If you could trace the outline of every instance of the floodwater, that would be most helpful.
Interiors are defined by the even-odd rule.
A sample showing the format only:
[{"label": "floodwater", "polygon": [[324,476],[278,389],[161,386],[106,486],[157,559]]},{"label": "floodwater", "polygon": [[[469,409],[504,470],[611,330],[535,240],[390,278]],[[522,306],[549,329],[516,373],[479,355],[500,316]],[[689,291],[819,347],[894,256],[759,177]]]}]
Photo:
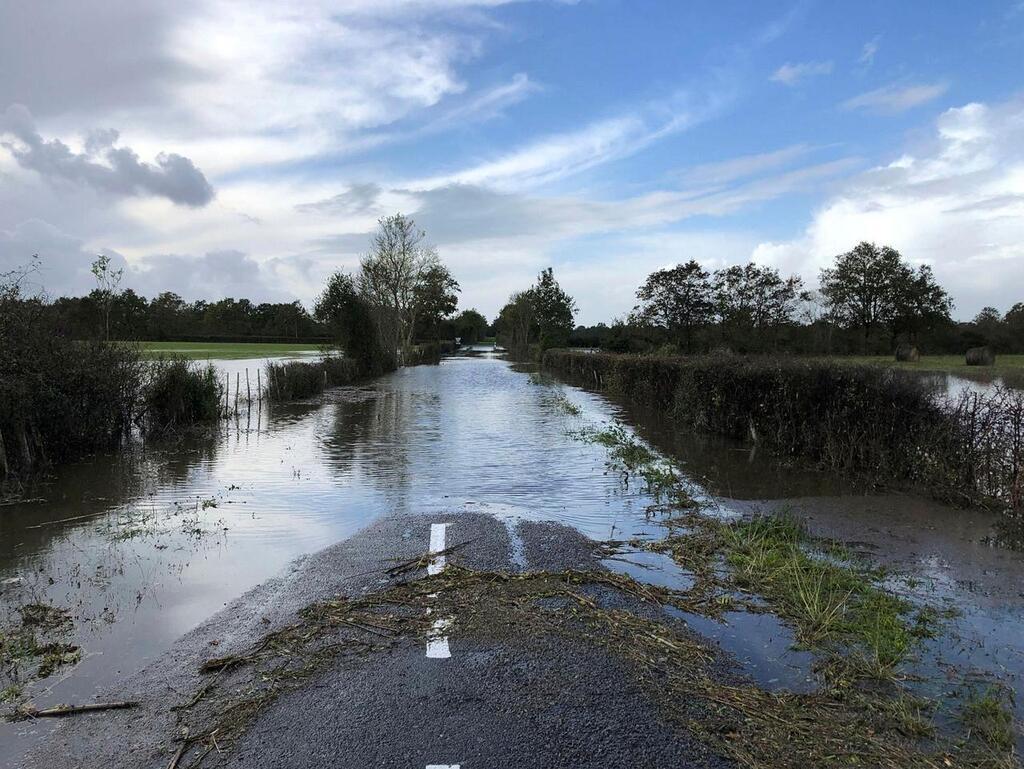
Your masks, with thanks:
[{"label": "floodwater", "polygon": [[[286,570],[296,559],[350,536],[377,516],[462,508],[491,512],[513,529],[518,519],[564,522],[596,540],[659,537],[665,532],[648,513],[651,498],[607,469],[605,448],[572,438],[571,432],[619,419],[672,458],[726,510],[792,505],[841,538],[863,542],[873,555],[937,588],[927,599],[956,604],[966,612],[951,624],[964,638],[928,650],[976,673],[1008,682],[1023,703],[1024,595],[1024,557],[983,544],[990,519],[909,498],[864,497],[833,478],[780,465],[738,444],[676,433],[655,416],[631,411],[605,397],[540,377],[487,353],[445,359],[440,365],[407,368],[360,387],[338,388],[311,402],[254,406],[213,434],[92,459],[67,467],[27,495],[35,500],[0,507],[0,622],[10,621],[18,605],[39,600],[69,608],[76,619],[74,642],[85,652],[81,663],[29,687],[35,706],[83,700],[161,654],[178,638],[250,588]],[[726,626],[690,617],[691,624],[737,656],[754,679],[768,686],[798,689],[814,684],[809,653],[792,650],[792,632],[772,616],[736,614]],[[608,565],[655,584],[686,587],[689,577],[672,563],[648,554],[626,551]],[[17,766],[19,756],[53,727],[52,723],[0,724],[0,766]],[[251,384],[256,361],[215,362],[230,378],[249,367]]]}]

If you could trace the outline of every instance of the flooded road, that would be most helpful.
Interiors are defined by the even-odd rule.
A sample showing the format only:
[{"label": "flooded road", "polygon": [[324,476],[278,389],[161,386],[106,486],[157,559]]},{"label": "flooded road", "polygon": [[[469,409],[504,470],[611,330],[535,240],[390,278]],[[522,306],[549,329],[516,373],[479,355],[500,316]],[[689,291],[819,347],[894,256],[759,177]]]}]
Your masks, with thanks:
[{"label": "flooded road", "polygon": [[[487,354],[445,359],[440,365],[407,368],[360,387],[335,389],[314,402],[255,408],[221,427],[217,434],[90,460],[67,468],[28,495],[36,499],[0,508],[0,621],[9,621],[25,603],[50,603],[70,609],[76,621],[74,640],[83,650],[82,662],[28,688],[36,706],[83,700],[163,653],[172,642],[250,588],[289,569],[296,559],[351,536],[379,516],[460,509],[489,513],[507,524],[515,550],[517,521],[552,521],[567,524],[596,540],[661,537],[663,530],[647,511],[654,500],[607,468],[605,448],[572,437],[580,428],[622,420],[671,457],[728,510],[792,506],[846,540],[863,541],[874,556],[942,588],[933,598],[968,610],[953,624],[967,633],[956,661],[1008,682],[1022,703],[1024,558],[983,544],[991,520],[923,502],[859,496],[835,478],[782,466],[737,444],[676,433],[655,415],[637,414],[603,397],[532,374]],[[764,685],[798,689],[813,685],[810,654],[792,650],[789,629],[771,617],[737,615],[728,629],[706,620],[695,629],[714,636]],[[45,737],[51,723],[0,724],[0,766],[15,766],[26,748]],[[628,554],[609,567],[669,587],[688,578],[650,555]],[[223,371],[253,370],[253,362],[229,361]],[[888,520],[902,530],[897,535],[885,527]]]}]

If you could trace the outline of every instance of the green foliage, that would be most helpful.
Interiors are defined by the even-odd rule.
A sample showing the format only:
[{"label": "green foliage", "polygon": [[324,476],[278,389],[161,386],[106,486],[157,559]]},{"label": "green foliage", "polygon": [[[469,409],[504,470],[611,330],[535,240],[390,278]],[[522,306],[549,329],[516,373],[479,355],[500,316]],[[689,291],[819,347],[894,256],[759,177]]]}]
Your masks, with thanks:
[{"label": "green foliage", "polygon": [[[373,376],[395,368],[395,357],[385,346],[374,310],[366,299],[359,291],[353,278],[345,273],[336,272],[330,278],[323,292],[317,300],[314,312],[317,319],[331,328],[347,358],[354,363],[362,376]],[[305,391],[305,387],[299,387],[299,391]],[[296,372],[304,369],[290,369]]]},{"label": "green foliage", "polygon": [[833,318],[841,324],[861,330],[866,353],[872,331],[879,327],[887,327],[894,338],[902,332],[914,339],[921,330],[949,320],[952,302],[947,293],[935,281],[930,267],[924,265],[915,270],[905,262],[899,252],[888,246],[879,247],[872,243],[862,242],[852,250],[836,257],[834,266],[823,270],[820,277],[821,289]]},{"label": "green foliage", "polygon": [[267,397],[270,402],[283,402],[310,397],[324,391],[328,387],[352,384],[364,377],[362,370],[351,358],[329,357],[317,362],[305,362],[293,361],[278,363],[271,362],[267,364]]},{"label": "green foliage", "polygon": [[422,341],[436,341],[439,337],[442,324],[455,310],[458,305],[459,284],[452,276],[447,267],[436,262],[425,269],[414,289],[415,295],[416,312],[414,322],[414,339]]},{"label": "green foliage", "polygon": [[799,521],[785,516],[758,516],[729,524],[723,528],[726,557],[738,584],[768,598],[779,613],[796,624],[801,640],[810,644],[820,644],[839,640],[852,645],[860,655],[860,668],[879,678],[887,677],[896,665],[906,657],[913,640],[912,627],[908,618],[910,605],[877,586],[871,573],[848,562],[813,550],[816,545]]},{"label": "green foliage", "polygon": [[224,397],[224,389],[212,364],[201,365],[181,357],[161,357],[151,363],[142,392],[144,425],[148,431],[158,433],[215,420],[221,415]]},{"label": "green foliage", "polygon": [[488,323],[485,317],[475,309],[469,309],[461,312],[450,322],[453,332],[452,336],[459,338],[464,345],[471,345],[481,342],[487,335]]},{"label": "green foliage", "polygon": [[562,289],[553,275],[553,269],[549,267],[541,272],[534,286],[527,290],[513,293],[495,321],[495,327],[499,343],[507,349],[514,358],[523,359],[530,357],[536,343],[536,349],[541,351],[566,344],[573,329],[573,320],[577,309],[575,300]]},{"label": "green foliage", "polygon": [[35,266],[15,275],[0,276],[0,374],[0,479],[28,473],[55,463],[70,460],[100,450],[116,447],[129,430],[136,410],[136,401],[144,369],[137,349],[127,345],[110,345],[99,341],[75,342],[58,333],[49,321],[42,299],[23,296],[22,283]]},{"label": "green foliage", "polygon": [[714,318],[714,299],[709,273],[694,259],[685,263],[651,273],[636,294],[640,302],[633,312],[633,322],[664,328],[674,337],[683,343],[687,352],[692,351],[694,331],[711,323]]},{"label": "green foliage", "polygon": [[587,386],[614,391],[690,427],[755,442],[784,457],[801,457],[820,467],[855,474],[876,483],[897,482],[922,488],[946,500],[1020,510],[1024,505],[1019,479],[1024,462],[1024,393],[999,389],[992,395],[966,393],[955,402],[939,402],[921,379],[878,367],[839,365],[827,361],[733,356],[682,358],[579,353],[557,349],[544,355],[544,367]]},{"label": "green foliage", "polygon": [[969,731],[970,739],[980,743],[986,748],[996,751],[997,754],[1012,753],[1014,746],[1014,728],[1012,711],[1007,703],[1007,691],[993,687],[980,694],[976,693],[966,702],[961,714],[961,720]]}]

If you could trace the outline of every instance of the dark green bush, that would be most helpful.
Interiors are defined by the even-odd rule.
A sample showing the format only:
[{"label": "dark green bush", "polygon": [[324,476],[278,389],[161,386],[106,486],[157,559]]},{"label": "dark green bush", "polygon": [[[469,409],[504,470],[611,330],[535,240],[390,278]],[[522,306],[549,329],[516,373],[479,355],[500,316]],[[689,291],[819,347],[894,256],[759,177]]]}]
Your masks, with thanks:
[{"label": "dark green bush", "polygon": [[904,372],[797,359],[725,355],[686,358],[624,355],[553,350],[544,354],[545,367],[583,385],[614,392],[662,412],[675,421],[697,429],[756,442],[781,455],[806,458],[824,468],[861,475],[882,482],[896,481],[922,487],[939,497],[966,504],[985,504],[1019,510],[1024,504],[1024,393],[997,389],[990,395],[967,393],[955,400],[937,398],[925,382]]},{"label": "dark green bush", "polygon": [[163,432],[203,422],[214,421],[222,415],[224,391],[213,365],[208,363],[204,365],[179,357],[168,357],[152,361],[142,390],[143,424],[148,432]]},{"label": "dark green bush", "polygon": [[23,298],[18,277],[0,276],[0,480],[16,478],[51,465],[117,446],[130,431],[144,366],[135,346],[73,341],[57,333],[45,315],[45,306],[40,300]]},{"label": "dark green bush", "polygon": [[281,402],[310,397],[319,393],[329,387],[351,384],[363,378],[359,367],[355,361],[343,357],[331,356],[315,362],[297,361],[267,364],[267,399],[272,402]]}]

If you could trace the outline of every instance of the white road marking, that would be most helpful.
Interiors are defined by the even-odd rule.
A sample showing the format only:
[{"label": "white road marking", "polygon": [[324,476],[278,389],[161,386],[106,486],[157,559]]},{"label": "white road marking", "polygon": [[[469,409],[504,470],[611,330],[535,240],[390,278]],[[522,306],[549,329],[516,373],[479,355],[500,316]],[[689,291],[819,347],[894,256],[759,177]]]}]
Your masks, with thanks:
[{"label": "white road marking", "polygon": [[[443,659],[451,657],[448,638],[445,632],[451,623],[451,619],[437,619],[433,623],[431,632],[428,637],[426,651],[426,658]],[[429,552],[433,554],[442,553],[432,558],[427,567],[429,576],[438,574],[446,567],[446,558],[443,552],[446,548],[446,533],[447,523],[431,524]],[[428,615],[432,612],[429,606],[426,611]],[[429,596],[436,597],[436,593]],[[457,765],[452,765],[457,769]]]},{"label": "white road marking", "polygon": [[452,622],[447,619],[439,619],[434,621],[432,632],[427,641],[426,654],[426,658],[442,659],[451,657],[448,636],[443,633]]},{"label": "white road marking", "polygon": [[460,769],[460,764],[448,765],[442,765],[434,764],[432,765],[427,765],[425,769]]},{"label": "white road marking", "polygon": [[435,575],[441,572],[444,568],[446,564],[446,557],[443,552],[446,548],[446,533],[447,523],[431,524],[429,553],[443,553],[433,558],[428,565],[428,575]]}]

